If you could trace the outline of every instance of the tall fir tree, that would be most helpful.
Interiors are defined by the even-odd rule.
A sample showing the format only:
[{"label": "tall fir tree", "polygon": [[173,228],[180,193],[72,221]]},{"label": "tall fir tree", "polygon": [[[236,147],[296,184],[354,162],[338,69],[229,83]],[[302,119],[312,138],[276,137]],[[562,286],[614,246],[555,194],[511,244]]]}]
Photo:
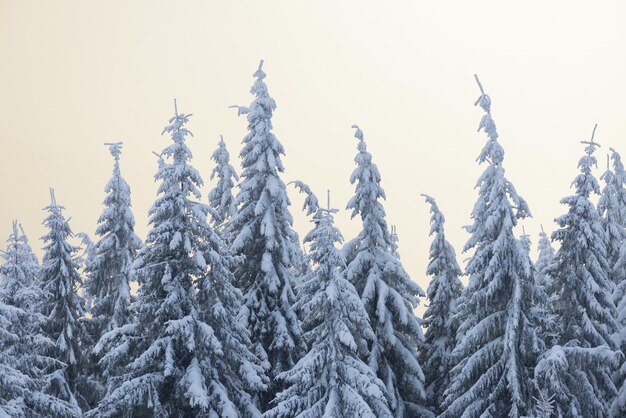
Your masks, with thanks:
[{"label": "tall fir tree", "polygon": [[[159,196],[150,210],[151,229],[134,265],[140,286],[135,306],[137,317],[135,323],[120,327],[104,335],[96,351],[109,344],[118,346],[102,361],[111,364],[126,364],[125,372],[113,380],[115,386],[89,416],[178,417],[188,416],[253,417],[260,415],[243,387],[232,381],[232,377],[263,385],[253,355],[245,349],[246,335],[235,323],[232,331],[224,328],[226,320],[232,322],[238,295],[228,287],[228,260],[222,256],[223,246],[219,236],[209,225],[207,219],[209,207],[199,202],[202,180],[198,172],[189,164],[192,155],[184,140],[190,133],[185,127],[190,115],[179,114],[177,110],[162,133],[170,133],[173,143],[162,152],[155,180],[161,181],[158,191]],[[228,353],[230,349],[243,351]]]},{"label": "tall fir tree", "polygon": [[473,225],[466,227],[471,236],[463,251],[475,250],[466,267],[469,280],[460,309],[461,324],[458,333],[464,337],[458,340],[452,355],[454,366],[451,373],[452,385],[446,390],[443,417],[518,417],[531,413],[533,386],[532,376],[537,339],[529,315],[533,289],[530,258],[519,240],[514,237],[513,230],[519,220],[530,216],[529,207],[506,178],[503,166],[504,151],[499,142],[495,123],[491,116],[491,101],[476,76],[482,94],[475,103],[485,111],[478,130],[484,130],[488,139],[477,160],[481,164],[486,163],[487,167],[478,180],[478,199],[472,212]]},{"label": "tall fir tree", "polygon": [[[597,208],[600,218],[600,222],[605,233],[606,259],[609,266],[609,277],[614,287],[618,285],[623,278],[613,274],[613,269],[616,264],[620,254],[621,248],[626,239],[626,219],[624,215],[625,210],[623,206],[626,202],[620,202],[620,188],[624,187],[621,183],[623,180],[611,170],[609,158],[607,154],[607,165],[606,170],[600,178],[605,184],[602,190],[598,201]],[[618,154],[617,161],[621,163]]]},{"label": "tall fir tree", "polygon": [[300,265],[302,257],[289,208],[290,202],[280,175],[284,170],[281,158],[285,149],[272,132],[272,114],[276,107],[275,101],[270,96],[264,80],[266,76],[261,62],[258,69],[253,75],[256,79],[251,89],[255,98],[249,107],[238,107],[240,114],[247,114],[248,133],[243,140],[243,148],[240,154],[243,168],[235,201],[238,211],[232,218],[227,232],[233,239],[231,248],[234,254],[245,257],[235,270],[236,282],[244,295],[244,306],[243,319],[251,334],[251,339],[255,353],[263,360],[271,382],[267,391],[255,394],[262,412],[269,409],[269,404],[281,387],[275,377],[280,373],[291,369],[307,349],[301,328],[293,307],[296,298],[294,286],[294,272]]},{"label": "tall fir tree", "polygon": [[236,212],[237,208],[235,202],[233,191],[235,184],[239,179],[237,172],[230,163],[230,156],[222,136],[220,136],[218,147],[213,153],[211,158],[216,164],[211,173],[210,180],[217,179],[217,184],[209,193],[208,198],[212,216],[215,226],[222,226],[230,220]]},{"label": "tall fir tree", "polygon": [[127,183],[121,175],[119,162],[121,153],[122,142],[106,144],[114,160],[113,175],[105,187],[104,211],[99,218],[96,233],[100,239],[93,246],[94,255],[92,260],[87,263],[86,270],[88,275],[85,285],[85,291],[88,299],[92,301],[91,314],[91,321],[94,341],[98,341],[103,334],[117,327],[125,325],[131,321],[131,315],[129,310],[130,300],[130,270],[137,252],[141,246],[141,241],[134,231],[135,221],[131,208],[130,189]]},{"label": "tall fir tree", "polygon": [[386,388],[362,359],[368,353],[368,343],[374,336],[369,323],[369,317],[354,287],[344,278],[345,261],[341,252],[335,246],[343,241],[341,233],[334,225],[333,215],[337,210],[317,208],[317,200],[309,190],[306,205],[315,215],[313,221],[315,225],[303,240],[310,246],[310,257],[314,266],[312,271],[305,276],[301,288],[301,297],[298,303],[304,319],[303,327],[310,350],[291,370],[281,373],[278,378],[287,382],[287,388],[278,394],[274,407],[262,416],[267,418],[318,417],[338,418],[351,416],[368,417],[392,417],[387,403]]},{"label": "tall fir tree", "polygon": [[[626,229],[626,172],[619,153],[610,147],[613,170],[612,182],[615,195],[614,204],[617,208],[613,212],[613,216],[617,224]],[[619,249],[619,253],[615,256],[615,249],[612,249],[613,253],[613,264],[611,265],[612,279],[616,287],[613,297],[619,312],[622,304],[626,305],[626,236],[623,236],[621,245]],[[625,317],[620,321],[621,327],[626,328],[626,313]],[[623,233],[623,228],[622,230],[615,235],[619,235]]]},{"label": "tall fir tree", "polygon": [[[133,321],[130,309],[131,298],[130,285],[130,274],[131,266],[141,245],[141,241],[134,231],[135,221],[131,208],[130,188],[121,174],[119,161],[122,150],[122,142],[106,143],[114,160],[113,173],[105,188],[104,210],[98,220],[96,234],[99,238],[96,243],[87,243],[85,264],[87,276],[85,283],[85,294],[90,310],[90,318],[87,323],[92,343],[89,352],[104,334]],[[110,371],[100,370],[97,366],[99,358],[107,353],[100,353],[100,355],[89,359],[89,364],[85,371],[83,386],[90,406],[94,407],[104,393],[104,384]],[[83,241],[90,240],[85,234]]]},{"label": "tall fir tree", "polygon": [[385,193],[380,185],[381,177],[371,155],[367,150],[362,131],[354,125],[359,150],[355,158],[356,167],[351,176],[351,183],[356,183],[354,195],[346,207],[352,210],[352,218],[360,216],[364,228],[353,241],[347,244],[348,263],[346,272],[348,280],[354,285],[362,300],[369,316],[374,335],[367,361],[376,374],[384,383],[388,393],[390,406],[395,417],[410,416],[414,417],[429,416],[430,412],[425,407],[424,375],[418,357],[418,349],[424,340],[421,328],[423,322],[415,316],[414,310],[418,304],[417,296],[424,296],[423,290],[411,279],[394,253],[395,246],[385,219],[385,212],[380,199],[385,199]]},{"label": "tall fir tree", "polygon": [[[612,336],[617,332],[616,311],[611,297],[612,285],[609,275],[609,267],[606,257],[606,236],[597,209],[590,200],[592,194],[600,194],[599,185],[591,170],[597,159],[592,155],[598,146],[593,135],[590,141],[582,141],[585,146],[585,154],[578,163],[580,173],[572,183],[575,188],[575,194],[562,199],[561,203],[568,206],[568,213],[555,220],[560,228],[552,234],[552,239],[560,242],[560,247],[556,255],[557,263],[553,278],[554,282],[550,293],[554,295],[554,310],[557,317],[558,347],[554,347],[550,352],[559,354],[560,378],[549,381],[552,388],[558,380],[561,389],[548,394],[556,396],[556,408],[569,417],[608,417],[610,404],[617,390],[610,377],[615,367],[615,343]],[[539,368],[538,377],[543,369]]]},{"label": "tall fir tree", "polygon": [[437,416],[441,411],[441,406],[444,400],[444,392],[450,385],[450,357],[455,345],[456,332],[459,325],[456,320],[457,302],[463,290],[463,286],[459,278],[462,273],[457,261],[454,249],[445,237],[444,228],[445,219],[436,202],[431,196],[423,195],[431,207],[430,231],[429,235],[434,236],[430,247],[429,260],[426,273],[432,277],[427,290],[429,304],[424,314],[424,324],[427,328],[425,335],[425,342],[421,352],[421,358],[425,373],[425,380],[426,394],[429,406]]},{"label": "tall fir tree", "polygon": [[35,417],[39,416],[58,417],[76,416],[79,412],[67,402],[45,393],[47,385],[55,379],[56,369],[60,364],[47,354],[54,349],[55,343],[41,333],[41,326],[45,318],[35,310],[43,297],[37,282],[39,267],[37,259],[29,245],[22,228],[14,220],[12,232],[7,241],[7,249],[0,256],[3,262],[0,266],[0,355],[0,415],[15,417],[22,416]]},{"label": "tall fir tree", "polygon": [[556,262],[555,252],[547,233],[544,230],[542,225],[537,247],[538,253],[537,259],[535,266],[537,273],[537,277],[536,284],[546,291],[551,287],[552,281],[551,275],[555,268]]},{"label": "tall fir tree", "polygon": [[[611,266],[612,280],[615,285],[615,290],[613,294],[613,299],[617,308],[617,317],[619,329],[618,334],[618,344],[624,354],[626,351],[626,237],[623,236],[619,251],[616,256],[614,247],[612,250],[615,260]],[[624,232],[624,227],[626,227],[626,173],[620,156],[618,152],[611,148],[611,156],[613,172],[611,181],[613,185],[614,197],[612,200],[614,208],[613,212],[614,228],[620,231],[611,235],[619,235]],[[626,360],[622,357],[620,369],[614,378],[618,388],[618,393],[612,405],[611,410],[612,416],[615,417],[626,415]]]},{"label": "tall fir tree", "polygon": [[40,266],[37,258],[29,245],[27,237],[22,228],[17,221],[13,221],[12,226],[12,232],[7,241],[7,250],[3,251],[1,257],[4,263],[0,267],[0,302],[29,311],[34,311],[41,297],[41,293],[38,288],[38,278],[40,271]]},{"label": "tall fir tree", "polygon": [[43,238],[45,244],[39,284],[43,292],[43,297],[39,309],[45,318],[42,328],[44,336],[54,341],[55,345],[50,355],[58,361],[61,366],[55,372],[47,390],[49,394],[68,402],[80,413],[80,408],[87,407],[80,395],[76,384],[81,372],[82,362],[82,345],[89,338],[81,318],[85,316],[84,301],[77,293],[83,282],[78,269],[79,265],[76,259],[76,253],[80,249],[67,241],[74,236],[62,212],[63,207],[57,204],[54,191],[50,190],[51,202],[45,209],[49,213],[43,224],[49,231]]}]

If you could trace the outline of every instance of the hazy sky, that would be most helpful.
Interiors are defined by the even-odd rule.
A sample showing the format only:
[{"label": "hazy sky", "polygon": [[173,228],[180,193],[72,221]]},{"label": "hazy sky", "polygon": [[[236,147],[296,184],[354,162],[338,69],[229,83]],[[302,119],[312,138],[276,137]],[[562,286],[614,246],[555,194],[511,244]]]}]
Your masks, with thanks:
[{"label": "hazy sky", "polygon": [[[485,134],[475,132],[482,112],[472,105],[480,93],[472,76],[477,72],[493,102],[493,113],[505,151],[506,174],[529,204],[535,218],[523,223],[536,244],[540,222],[551,232],[554,218],[567,210],[558,201],[568,193],[583,147],[578,141],[588,139],[594,124],[598,123],[600,175],[609,145],[626,154],[626,3],[622,1],[388,1],[60,1],[0,0],[0,135],[2,158],[0,166],[0,237],[8,237],[11,219],[21,220],[34,248],[41,249],[43,207],[49,203],[48,187],[54,187],[74,231],[93,234],[113,162],[103,142],[125,141],[121,168],[131,188],[138,233],[143,237],[147,231],[147,212],[155,197],[156,158],[152,155],[170,142],[159,134],[173,112],[172,98],[177,97],[180,111],[194,114],[188,127],[195,135],[188,143],[194,154],[193,162],[207,181],[203,196],[209,192],[210,154],[223,133],[237,168],[241,140],[246,132],[246,120],[227,105],[251,103],[252,74],[263,57],[269,90],[279,106],[274,117],[275,132],[286,149],[284,181],[303,179],[320,195],[331,188],[333,206],[343,209],[354,190],[349,181],[357,145],[350,125],[359,123],[382,177],[388,223],[397,225],[402,259],[411,276],[426,289],[429,212],[419,193],[433,194],[447,218],[447,235],[454,245],[460,262],[467,258],[460,251],[468,236],[461,226],[469,224],[476,193],[473,188],[482,169],[474,161],[485,141]],[[300,211],[303,199],[290,189],[296,226],[301,238],[310,226]],[[336,219],[347,240],[353,237],[361,226],[343,210]]]}]

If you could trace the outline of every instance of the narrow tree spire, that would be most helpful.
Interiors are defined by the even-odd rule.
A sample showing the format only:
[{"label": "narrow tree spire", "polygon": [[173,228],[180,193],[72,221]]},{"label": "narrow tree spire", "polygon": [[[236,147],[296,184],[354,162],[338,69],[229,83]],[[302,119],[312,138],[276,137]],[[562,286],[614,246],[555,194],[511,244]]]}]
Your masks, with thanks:
[{"label": "narrow tree spire", "polygon": [[50,189],[51,203],[44,209],[49,213],[43,224],[49,231],[43,238],[45,244],[40,283],[44,296],[40,306],[41,313],[46,317],[43,327],[44,335],[56,343],[53,356],[64,366],[58,369],[50,386],[49,394],[68,402],[80,413],[79,402],[84,405],[82,399],[77,399],[78,391],[76,385],[81,365],[82,355],[81,344],[88,340],[87,333],[80,319],[84,314],[84,301],[76,292],[83,283],[78,270],[79,266],[74,256],[79,249],[67,241],[74,236],[67,221],[62,214],[63,207],[57,204],[54,190]]},{"label": "narrow tree spire", "polygon": [[281,174],[285,170],[281,158],[285,149],[273,133],[272,117],[277,104],[269,94],[261,64],[254,74],[255,80],[251,89],[254,99],[244,113],[239,107],[239,114],[247,114],[248,132],[243,141],[243,148],[240,153],[242,168],[237,196],[235,200],[238,210],[229,223],[227,232],[233,239],[231,248],[236,255],[244,256],[243,261],[237,265],[235,272],[238,286],[244,294],[244,306],[243,319],[250,333],[256,355],[265,360],[271,383],[267,392],[256,394],[261,410],[269,410],[269,403],[281,388],[281,384],[275,377],[280,373],[293,367],[305,351],[306,347],[298,319],[292,307],[296,300],[294,271],[300,267],[303,256],[299,246],[298,237],[293,228],[293,219],[289,209],[290,203]]},{"label": "narrow tree spire", "polygon": [[[591,170],[597,163],[594,152],[600,145],[594,141],[595,127],[590,140],[580,142],[585,145],[585,152],[578,164],[580,172],[573,181],[575,193],[562,199],[561,203],[568,207],[568,212],[555,220],[560,228],[552,234],[552,239],[560,242],[560,247],[556,255],[556,266],[553,277],[554,281],[549,293],[553,295],[559,345],[544,356],[537,371],[541,388],[548,389],[548,395],[555,395],[555,410],[566,416],[608,416],[610,404],[617,390],[610,378],[615,366],[615,354],[616,346],[612,337],[618,329],[615,308],[611,295],[613,286],[609,277],[609,266],[606,259],[606,234],[602,227],[598,212],[590,199],[592,194],[600,194],[599,185]],[[549,362],[550,358],[562,358],[565,362]]]},{"label": "narrow tree spire", "polygon": [[455,317],[457,310],[457,302],[464,288],[459,279],[462,273],[456,259],[456,255],[452,246],[445,237],[444,228],[445,219],[433,197],[426,195],[422,195],[430,206],[431,215],[429,236],[434,237],[430,246],[429,261],[426,272],[431,278],[427,291],[429,304],[424,314],[424,322],[427,329],[425,333],[425,340],[421,353],[421,357],[425,373],[426,397],[433,412],[438,415],[442,412],[441,407],[445,399],[444,392],[450,385],[451,354],[455,345],[456,332],[459,325]]},{"label": "narrow tree spire", "polygon": [[469,276],[469,283],[464,293],[458,319],[462,320],[458,333],[464,337],[459,340],[452,354],[451,385],[446,392],[442,418],[465,417],[469,418],[492,415],[519,417],[530,413],[533,387],[532,378],[532,364],[536,355],[537,337],[530,324],[529,313],[533,290],[530,258],[512,232],[518,221],[531,215],[527,204],[517,193],[513,185],[507,180],[502,166],[504,151],[498,140],[496,126],[491,114],[491,102],[477,76],[475,77],[481,92],[476,104],[484,111],[478,130],[484,130],[488,138],[476,161],[487,165],[476,186],[479,196],[472,212],[473,224],[466,228],[471,235],[463,251],[474,249],[474,253],[468,262],[466,272]]},{"label": "narrow tree spire", "polygon": [[238,174],[230,163],[230,156],[223,138],[220,134],[220,140],[218,143],[218,147],[213,153],[211,158],[216,164],[211,173],[210,180],[217,178],[217,184],[209,193],[208,198],[212,216],[215,225],[225,227],[225,223],[229,221],[236,212],[236,206],[233,194],[233,190],[235,186],[235,182],[239,180]]},{"label": "narrow tree spire", "polygon": [[423,343],[422,320],[415,317],[414,310],[418,303],[418,296],[424,296],[423,290],[411,279],[398,258],[390,231],[385,218],[385,211],[380,200],[385,198],[385,193],[380,185],[381,177],[367,149],[362,130],[356,125],[352,125],[357,143],[356,167],[349,180],[355,185],[355,193],[348,203],[347,209],[352,210],[352,218],[359,216],[362,222],[362,231],[343,248],[348,260],[346,276],[355,287],[363,302],[375,335],[367,361],[379,378],[384,382],[390,397],[389,403],[395,418],[407,415],[418,417],[431,415],[425,407],[424,377],[418,357],[418,347]]}]

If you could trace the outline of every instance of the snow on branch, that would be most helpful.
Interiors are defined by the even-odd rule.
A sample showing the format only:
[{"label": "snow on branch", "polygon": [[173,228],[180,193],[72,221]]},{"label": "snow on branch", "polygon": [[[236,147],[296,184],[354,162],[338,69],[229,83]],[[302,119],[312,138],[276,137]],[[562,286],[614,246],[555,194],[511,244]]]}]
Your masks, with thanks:
[{"label": "snow on branch", "polygon": [[319,201],[317,197],[308,185],[301,181],[297,180],[288,183],[289,185],[293,184],[296,189],[301,193],[304,193],[306,196],[305,201],[303,207],[303,211],[306,211],[306,216],[317,213],[320,209]]}]

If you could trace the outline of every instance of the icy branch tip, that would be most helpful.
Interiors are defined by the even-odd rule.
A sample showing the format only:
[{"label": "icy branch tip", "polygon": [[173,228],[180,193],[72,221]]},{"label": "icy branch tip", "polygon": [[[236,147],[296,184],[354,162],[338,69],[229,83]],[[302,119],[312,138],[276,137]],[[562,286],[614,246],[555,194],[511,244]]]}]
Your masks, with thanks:
[{"label": "icy branch tip", "polygon": [[485,93],[482,85],[477,74],[474,74],[474,77],[480,89],[482,95],[486,94]]},{"label": "icy branch tip", "polygon": [[592,134],[590,142],[593,143],[594,141],[595,134],[597,127],[597,122],[594,126],[592,133]]},{"label": "icy branch tip", "polygon": [[581,141],[582,144],[586,144],[591,146],[600,147],[602,146],[598,143],[594,141],[595,135],[596,130],[598,125],[597,126],[597,122],[594,126],[591,137],[592,138],[588,141]]},{"label": "icy branch tip", "polygon": [[51,188],[49,189],[51,201],[52,205],[56,205],[56,203],[55,192],[53,188]]},{"label": "icy branch tip", "polygon": [[327,189],[327,210],[329,211],[331,210],[330,201],[330,193],[331,193],[330,189]]}]

